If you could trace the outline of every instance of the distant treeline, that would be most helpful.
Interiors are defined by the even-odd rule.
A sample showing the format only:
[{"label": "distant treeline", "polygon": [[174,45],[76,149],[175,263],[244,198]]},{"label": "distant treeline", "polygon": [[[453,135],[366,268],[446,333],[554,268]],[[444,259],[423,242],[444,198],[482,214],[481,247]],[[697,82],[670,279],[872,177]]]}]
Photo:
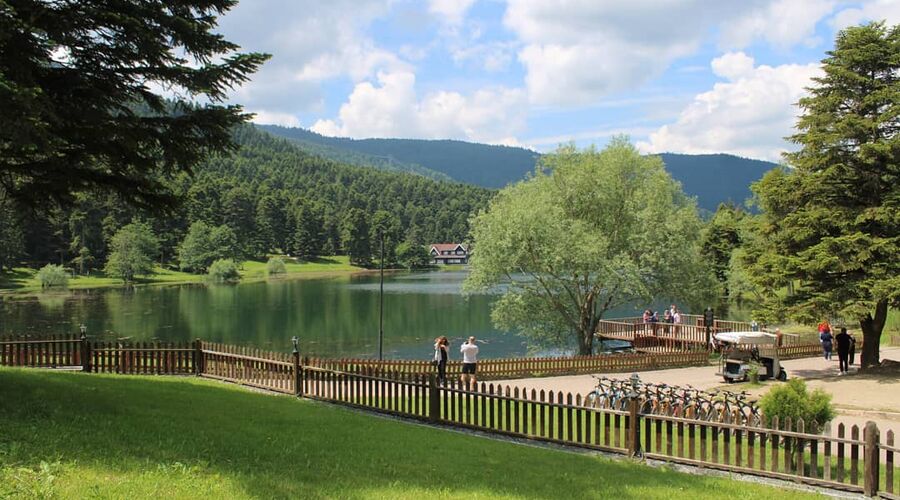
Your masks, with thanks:
[{"label": "distant treeline", "polygon": [[274,137],[249,125],[239,127],[234,134],[240,148],[236,153],[212,158],[195,171],[193,176],[183,175],[173,181],[173,190],[185,200],[172,214],[150,213],[135,208],[112,195],[80,195],[75,206],[63,209],[51,207],[32,212],[18,209],[11,201],[0,197],[0,240],[0,268],[23,262],[36,266],[54,262],[69,265],[80,271],[104,267],[112,235],[135,219],[146,222],[160,242],[158,262],[178,265],[179,249],[193,224],[195,231],[218,228],[234,234],[232,254],[222,257],[259,258],[272,253],[285,253],[306,257],[350,253],[355,263],[367,264],[376,251],[378,231],[387,232],[391,256],[395,247],[402,242],[419,245],[435,242],[463,241],[468,233],[469,214],[486,206],[494,191],[469,185],[437,181],[420,176],[345,165],[304,153],[284,139]]}]

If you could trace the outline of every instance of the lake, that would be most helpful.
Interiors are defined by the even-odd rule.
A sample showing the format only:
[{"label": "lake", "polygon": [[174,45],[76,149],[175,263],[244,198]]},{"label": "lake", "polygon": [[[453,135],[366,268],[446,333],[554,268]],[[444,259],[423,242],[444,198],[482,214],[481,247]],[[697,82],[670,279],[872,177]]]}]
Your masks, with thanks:
[{"label": "lake", "polygon": [[[31,297],[4,296],[0,303],[0,334],[19,333],[75,333],[83,322],[89,335],[106,339],[127,338],[132,341],[186,341],[197,339],[276,350],[289,350],[291,336],[299,336],[303,355],[338,357],[377,357],[379,310],[379,279],[377,274],[351,274],[324,278],[283,279],[232,285],[191,285],[101,289],[39,294]],[[447,334],[454,347],[471,334],[483,341],[482,356],[499,357],[526,355],[528,350],[523,337],[499,331],[492,326],[490,316],[491,295],[462,295],[461,286],[466,272],[442,272],[386,274],[384,289],[384,352],[387,359],[428,359],[431,355],[433,337]]]}]

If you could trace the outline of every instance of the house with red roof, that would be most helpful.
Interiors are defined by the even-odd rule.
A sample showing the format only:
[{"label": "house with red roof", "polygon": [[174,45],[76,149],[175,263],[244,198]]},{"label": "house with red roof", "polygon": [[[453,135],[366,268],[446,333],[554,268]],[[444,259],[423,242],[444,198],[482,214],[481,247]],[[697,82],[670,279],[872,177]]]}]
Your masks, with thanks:
[{"label": "house with red roof", "polygon": [[465,245],[456,243],[440,243],[438,244],[432,244],[429,251],[432,264],[467,264],[469,255],[468,249]]}]

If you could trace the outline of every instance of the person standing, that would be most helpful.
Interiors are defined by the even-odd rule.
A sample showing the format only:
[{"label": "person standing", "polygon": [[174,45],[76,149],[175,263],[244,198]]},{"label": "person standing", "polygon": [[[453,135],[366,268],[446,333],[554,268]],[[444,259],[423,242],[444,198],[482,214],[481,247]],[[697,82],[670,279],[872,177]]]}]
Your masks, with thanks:
[{"label": "person standing", "polygon": [[434,355],[434,360],[438,370],[438,380],[441,385],[444,385],[446,381],[446,368],[448,360],[448,356],[449,342],[446,336],[436,338],[434,346],[435,350]]},{"label": "person standing", "polygon": [[848,361],[851,343],[851,338],[848,334],[846,328],[842,327],[840,332],[834,339],[837,345],[837,351],[838,351],[840,375],[845,375],[849,370]]},{"label": "person standing", "polygon": [[849,361],[849,365],[853,365],[855,360],[855,349],[856,341],[854,336],[848,332],[848,334],[850,338]]},{"label": "person standing", "polygon": [[833,341],[834,337],[831,333],[830,328],[826,328],[821,331],[820,336],[820,341],[822,345],[825,359],[830,360],[832,355]]},{"label": "person standing", "polygon": [[461,381],[464,385],[468,385],[470,390],[474,390],[476,382],[477,356],[479,349],[476,344],[476,340],[474,336],[470,336],[467,342],[462,345],[460,349],[463,359]]}]

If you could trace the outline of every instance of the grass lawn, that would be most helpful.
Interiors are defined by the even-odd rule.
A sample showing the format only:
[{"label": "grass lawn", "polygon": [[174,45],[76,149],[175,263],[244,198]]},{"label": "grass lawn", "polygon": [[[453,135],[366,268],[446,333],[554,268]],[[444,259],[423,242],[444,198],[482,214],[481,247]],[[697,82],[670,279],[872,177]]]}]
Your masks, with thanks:
[{"label": "grass lawn", "polygon": [[[726,498],[781,498],[787,493],[771,487],[704,476],[694,476],[622,461],[503,442],[389,420],[302,400],[252,393],[232,386],[190,378],[131,377],[0,368],[0,498],[257,498]],[[804,498],[805,494],[791,490],[790,498]]]},{"label": "grass lawn", "polygon": [[[306,262],[297,262],[296,259],[286,258],[286,273],[278,278],[287,278],[317,273],[349,272],[364,270],[350,264],[348,256],[330,256]],[[0,292],[9,291],[19,293],[29,293],[43,291],[36,270],[27,268],[15,268],[13,272],[0,274]],[[138,278],[136,285],[177,284],[203,282],[206,276],[177,271],[157,266],[153,276]],[[69,280],[68,289],[76,289],[123,286],[121,279],[107,276],[103,272],[99,271],[89,276],[75,276]],[[266,279],[266,261],[245,261],[240,271],[243,281],[253,281]]]}]

